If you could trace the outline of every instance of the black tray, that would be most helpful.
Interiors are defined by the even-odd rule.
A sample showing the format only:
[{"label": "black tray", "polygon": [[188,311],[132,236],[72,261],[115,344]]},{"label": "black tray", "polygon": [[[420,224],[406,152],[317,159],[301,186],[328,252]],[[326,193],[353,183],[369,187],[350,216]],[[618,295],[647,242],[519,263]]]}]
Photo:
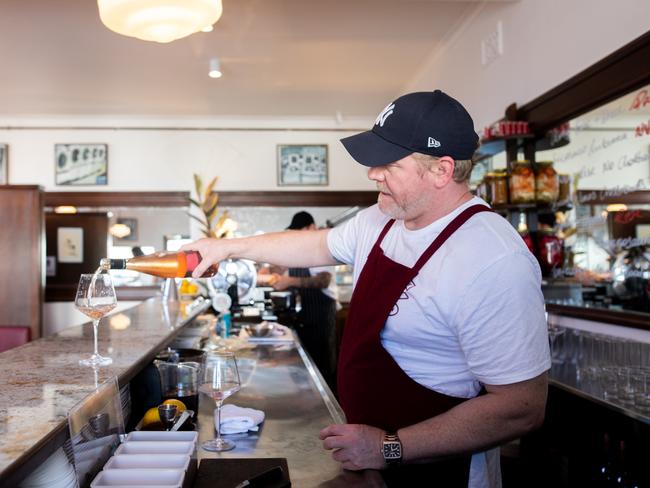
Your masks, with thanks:
[{"label": "black tray", "polygon": [[289,472],[286,458],[226,458],[224,459],[201,459],[196,477],[194,481],[193,488],[233,488],[240,483],[277,466],[281,466],[284,473],[283,480],[265,484],[264,488],[283,488],[291,486]]}]

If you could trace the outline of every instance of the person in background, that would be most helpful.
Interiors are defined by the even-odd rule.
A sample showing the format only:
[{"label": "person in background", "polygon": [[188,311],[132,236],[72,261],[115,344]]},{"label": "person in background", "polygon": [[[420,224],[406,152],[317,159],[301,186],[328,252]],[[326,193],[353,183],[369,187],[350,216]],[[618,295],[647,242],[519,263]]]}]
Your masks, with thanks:
[{"label": "person in background", "polygon": [[144,256],[145,254],[140,246],[135,246],[131,248],[131,249],[133,257]]},{"label": "person in background", "polygon": [[368,168],[368,178],[377,185],[379,203],[358,213],[354,218],[332,229],[277,233],[243,239],[221,240],[202,239],[184,248],[198,250],[204,258],[193,274],[198,277],[209,266],[231,256],[300,267],[345,263],[354,265],[354,289],[339,356],[337,384],[338,396],[348,423],[326,426],[320,433],[324,448],[333,451],[332,457],[348,470],[380,469],[388,486],[501,487],[498,445],[539,427],[544,419],[550,358],[539,265],[514,228],[469,191],[469,179],[478,142],[472,118],[458,101],[441,91],[409,93],[393,101],[382,110],[371,130],[341,140],[354,159]]},{"label": "person in background", "polygon": [[[335,391],[336,347],[336,322],[337,300],[335,285],[333,277],[334,273],[333,266],[307,268],[289,267],[288,273],[274,275],[270,282],[275,290],[284,290],[292,288],[300,295],[301,307],[298,316],[300,323],[296,329],[302,344],[313,360],[330,387]],[[294,215],[287,230],[300,231],[313,231],[317,229],[312,215],[305,211],[301,211]]]}]

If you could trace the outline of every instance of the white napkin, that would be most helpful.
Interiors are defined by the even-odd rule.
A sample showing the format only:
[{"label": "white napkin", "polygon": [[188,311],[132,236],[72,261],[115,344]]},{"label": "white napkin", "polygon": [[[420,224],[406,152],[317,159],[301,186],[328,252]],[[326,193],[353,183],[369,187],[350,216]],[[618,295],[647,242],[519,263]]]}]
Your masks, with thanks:
[{"label": "white napkin", "polygon": [[[221,410],[221,434],[226,434],[243,433],[249,431],[256,431],[259,429],[258,425],[264,421],[265,415],[263,411],[254,409],[241,407],[231,404],[224,404]],[[214,417],[215,427],[217,424],[217,412],[215,408]]]}]

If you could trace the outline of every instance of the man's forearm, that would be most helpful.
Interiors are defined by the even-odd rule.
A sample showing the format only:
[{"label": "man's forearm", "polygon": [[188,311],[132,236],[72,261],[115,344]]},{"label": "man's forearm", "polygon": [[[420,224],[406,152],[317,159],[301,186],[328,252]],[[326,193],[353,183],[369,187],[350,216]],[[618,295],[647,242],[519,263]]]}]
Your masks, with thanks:
[{"label": "man's forearm", "polygon": [[283,267],[302,268],[337,264],[336,260],[330,255],[327,243],[327,235],[329,229],[310,231],[289,231],[265,234],[258,236],[227,240],[223,243],[227,246],[228,257],[249,259],[258,262],[265,262]]},{"label": "man's forearm", "polygon": [[540,394],[520,397],[488,393],[464,402],[445,413],[398,431],[404,450],[404,457],[407,462],[465,453],[481,451],[518,437],[540,425],[543,419],[546,396],[545,392],[546,376],[543,375],[533,380]]}]

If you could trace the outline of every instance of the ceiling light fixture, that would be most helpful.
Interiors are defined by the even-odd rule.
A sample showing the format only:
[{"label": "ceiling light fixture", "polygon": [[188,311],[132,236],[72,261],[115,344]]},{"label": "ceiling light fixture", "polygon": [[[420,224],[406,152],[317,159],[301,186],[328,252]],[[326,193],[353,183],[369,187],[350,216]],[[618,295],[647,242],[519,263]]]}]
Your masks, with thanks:
[{"label": "ceiling light fixture", "polygon": [[206,33],[211,32],[214,30],[213,25],[210,24],[201,29],[201,31]]},{"label": "ceiling light fixture", "polygon": [[129,236],[133,230],[125,224],[117,223],[110,226],[109,231],[111,235],[115,237],[120,239]]},{"label": "ceiling light fixture", "polygon": [[222,0],[97,0],[100,17],[105,26],[119,34],[144,40],[165,43],[188,36],[218,21],[222,13]]},{"label": "ceiling light fixture", "polygon": [[220,78],[222,75],[219,59],[217,58],[212,58],[209,63],[209,74],[208,72],[209,77],[214,78]]},{"label": "ceiling light fixture", "polygon": [[64,205],[62,206],[58,206],[54,208],[54,212],[58,214],[73,214],[77,213],[77,208],[74,206],[68,206]]}]

